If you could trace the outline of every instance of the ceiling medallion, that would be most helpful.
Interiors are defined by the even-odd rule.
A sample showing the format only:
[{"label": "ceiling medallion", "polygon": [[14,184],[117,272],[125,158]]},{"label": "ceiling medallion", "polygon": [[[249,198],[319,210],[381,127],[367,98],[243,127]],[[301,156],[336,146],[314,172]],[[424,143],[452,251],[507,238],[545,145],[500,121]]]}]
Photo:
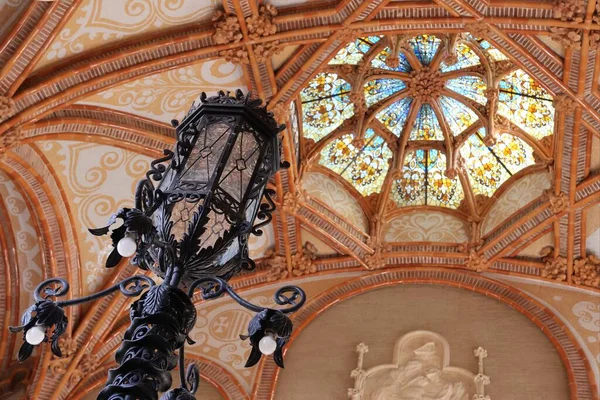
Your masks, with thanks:
[{"label": "ceiling medallion", "polygon": [[[202,93],[200,104],[192,107],[182,122],[172,121],[178,137],[174,150],[164,150],[164,157],[152,162],[151,168],[136,187],[135,208],[122,208],[113,215],[106,226],[88,230],[95,236],[110,235],[114,248],[107,258],[106,268],[116,267],[125,257],[142,270],[153,272],[163,280],[158,284],[146,275],[132,276],[102,291],[85,297],[57,300],[69,293],[69,283],[61,278],[51,278],[38,285],[33,294],[35,302],[23,315],[20,326],[10,328],[13,333],[22,332],[24,340],[18,354],[19,362],[30,357],[35,347],[49,341],[55,357],[70,356],[71,349],[61,337],[66,332],[68,323],[64,308],[96,300],[119,291],[127,297],[139,297],[131,306],[129,327],[115,356],[118,366],[110,370],[107,383],[98,396],[98,400],[155,399],[162,392],[161,400],[193,400],[199,381],[199,370],[191,363],[185,375],[185,345],[194,343],[189,336],[196,322],[196,309],[192,300],[198,288],[204,300],[215,299],[227,294],[243,307],[256,313],[242,339],[249,339],[251,352],[245,366],[253,366],[265,355],[272,356],[278,366],[283,367],[283,350],[292,332],[292,323],[287,315],[299,309],[307,298],[302,289],[289,285],[276,290],[274,302],[282,308],[267,308],[253,304],[241,298],[226,281],[245,269],[252,270],[256,267],[248,252],[248,236],[262,234],[261,228],[270,222],[275,208],[272,191],[265,186],[279,168],[289,166],[281,162],[280,133],[286,126],[278,124],[257,99],[238,90],[234,96],[221,92],[211,98]],[[312,274],[314,254],[307,249],[297,260],[296,274]],[[172,380],[170,372],[178,365],[181,373],[181,387],[170,390]],[[93,358],[80,365],[84,374],[99,361]],[[61,373],[64,363],[54,363],[54,373]]]}]

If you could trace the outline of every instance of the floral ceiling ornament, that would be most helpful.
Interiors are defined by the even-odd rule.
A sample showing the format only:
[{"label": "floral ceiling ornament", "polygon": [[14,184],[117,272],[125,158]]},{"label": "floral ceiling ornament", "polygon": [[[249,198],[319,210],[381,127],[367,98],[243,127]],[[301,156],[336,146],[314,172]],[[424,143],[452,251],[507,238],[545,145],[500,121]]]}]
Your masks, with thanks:
[{"label": "floral ceiling ornament", "polygon": [[432,70],[428,67],[424,67],[420,70],[411,72],[409,81],[408,82],[408,93],[416,99],[425,102],[433,101],[439,97],[444,87],[445,82],[441,77],[440,71],[436,69]]},{"label": "floral ceiling ornament", "polygon": [[249,57],[249,53],[245,47],[239,47],[241,48],[234,49],[224,50],[219,53],[220,56],[224,58],[228,62],[236,64],[249,64],[250,62]]},{"label": "floral ceiling ornament", "polygon": [[4,153],[8,149],[16,146],[20,143],[23,138],[22,127],[18,126],[12,129],[11,129],[4,133],[4,135],[0,136],[0,153]]},{"label": "floral ceiling ornament", "polygon": [[289,108],[289,103],[286,103],[280,102],[273,105],[269,108],[269,111],[273,113],[274,118],[278,121],[284,121],[288,118]]},{"label": "floral ceiling ornament", "polygon": [[283,46],[278,40],[270,42],[253,45],[253,52],[256,58],[257,62],[261,63],[265,63],[269,62],[274,55],[279,54],[283,50]]},{"label": "floral ceiling ornament", "polygon": [[281,207],[286,213],[295,214],[299,210],[301,206],[300,202],[305,199],[305,192],[301,190],[296,190],[293,192],[285,192],[283,200]]},{"label": "floral ceiling ornament", "polygon": [[354,29],[349,27],[345,27],[338,31],[338,39],[345,42],[353,39],[359,36],[360,36],[364,35],[362,30]]},{"label": "floral ceiling ornament", "polygon": [[[583,22],[585,18],[585,7],[582,1],[578,0],[556,0],[553,8],[554,18],[558,19],[564,22],[577,23]],[[567,48],[572,48],[580,51],[583,37],[583,30],[579,28],[551,27],[550,30],[550,37]]]},{"label": "floral ceiling ornament", "polygon": [[579,285],[583,285],[596,288],[600,288],[600,259],[593,255],[589,255],[584,258],[579,259],[574,261],[572,278],[573,282]]},{"label": "floral ceiling ornament", "polygon": [[213,24],[215,31],[213,38],[216,44],[222,44],[239,43],[243,38],[240,25],[237,16],[223,13],[225,12],[219,10],[215,12],[212,18]]},{"label": "floral ceiling ornament", "polygon": [[558,281],[563,282],[567,280],[567,270],[568,270],[566,258],[559,255],[554,255],[554,246],[546,246],[541,249],[539,253],[544,263],[544,266],[541,271],[541,275],[543,278],[552,279]]},{"label": "floral ceiling ornament", "polygon": [[73,338],[69,337],[61,337],[58,341],[58,345],[62,354],[62,357],[58,357],[54,353],[48,367],[50,375],[56,378],[60,377],[66,373],[68,365],[72,361],[72,357],[75,353],[77,349],[77,342]]},{"label": "floral ceiling ornament", "polygon": [[317,266],[313,262],[317,257],[318,250],[315,245],[307,241],[304,245],[301,250],[292,256],[292,274],[294,277],[298,277],[315,273],[317,272]]},{"label": "floral ceiling ornament", "polygon": [[555,194],[553,189],[547,189],[544,191],[544,195],[548,200],[550,204],[549,209],[555,214],[559,214],[563,212],[568,206],[568,201],[567,197],[564,192],[560,192],[557,194]]},{"label": "floral ceiling ornament", "polygon": [[15,112],[15,103],[13,99],[8,97],[2,96],[0,96],[0,120],[6,119],[12,116]]},{"label": "floral ceiling ornament", "polygon": [[576,111],[577,103],[572,97],[567,94],[561,93],[554,97],[553,105],[556,110],[560,110],[567,114],[570,114]]},{"label": "floral ceiling ornament", "polygon": [[492,30],[491,26],[487,23],[481,22],[473,22],[475,23],[471,23],[465,24],[465,29],[470,32],[473,36],[481,38],[485,38],[489,36],[492,31]]},{"label": "floral ceiling ornament", "polygon": [[260,6],[258,14],[247,17],[245,21],[248,29],[248,34],[249,38],[254,40],[277,33],[277,27],[273,20],[273,19],[278,13],[277,9],[272,4],[265,4]]},{"label": "floral ceiling ornament", "polygon": [[469,269],[478,272],[483,272],[488,269],[490,265],[489,260],[486,259],[484,255],[480,255],[474,247],[469,250],[468,258],[465,262],[465,266]]},{"label": "floral ceiling ornament", "polygon": [[273,282],[282,279],[286,279],[289,275],[289,273],[285,256],[278,255],[274,250],[269,250],[265,255],[266,258],[262,261],[263,265],[267,268],[267,282]]}]

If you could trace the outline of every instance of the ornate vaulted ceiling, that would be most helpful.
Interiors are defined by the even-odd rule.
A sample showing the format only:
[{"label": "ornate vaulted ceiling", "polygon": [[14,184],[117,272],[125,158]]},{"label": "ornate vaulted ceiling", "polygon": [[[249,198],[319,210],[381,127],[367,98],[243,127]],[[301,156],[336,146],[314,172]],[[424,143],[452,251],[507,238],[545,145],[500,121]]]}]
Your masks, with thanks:
[{"label": "ornate vaulted ceiling", "polygon": [[[600,1],[420,0],[277,0],[261,2],[253,0],[108,1],[96,0],[29,1],[0,0],[0,221],[1,269],[0,392],[37,399],[84,399],[102,384],[127,323],[127,301],[117,296],[69,311],[69,336],[62,344],[66,359],[57,359],[44,350],[22,367],[14,361],[20,338],[5,333],[32,300],[31,291],[39,281],[57,275],[68,278],[73,296],[89,295],[134,272],[125,262],[110,271],[102,266],[110,244],[88,234],[87,227],[100,226],[116,208],[131,204],[134,186],[154,159],[175,142],[170,120],[182,118],[199,93],[238,89],[254,91],[287,127],[283,134],[284,156],[292,165],[273,180],[279,208],[263,236],[252,239],[251,250],[258,270],[234,279],[234,285],[249,299],[267,306],[274,286],[293,280],[307,290],[311,300],[295,321],[302,328],[338,301],[382,285],[412,282],[465,287],[510,305],[541,328],[559,353],[567,371],[571,398],[596,399],[600,365],[598,299],[600,279],[600,185]],[[190,356],[198,362],[212,397],[273,399],[279,375],[270,361],[248,371],[242,367],[249,347],[236,340],[251,316],[224,299],[201,305]],[[580,321],[579,304],[589,302],[592,325]]]}]

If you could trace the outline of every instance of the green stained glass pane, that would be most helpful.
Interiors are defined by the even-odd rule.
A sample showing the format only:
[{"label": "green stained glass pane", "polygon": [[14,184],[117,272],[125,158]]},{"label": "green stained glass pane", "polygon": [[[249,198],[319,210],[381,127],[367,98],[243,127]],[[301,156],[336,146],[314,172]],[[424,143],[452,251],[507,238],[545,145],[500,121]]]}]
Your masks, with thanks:
[{"label": "green stained glass pane", "polygon": [[341,125],[345,119],[350,118],[354,112],[354,107],[350,100],[349,95],[351,89],[351,85],[334,73],[320,73],[310,81],[305,89],[301,91],[300,96],[302,102],[303,124],[303,135],[308,138],[318,141]]},{"label": "green stained glass pane", "polygon": [[405,83],[399,80],[395,79],[376,79],[365,83],[364,89],[365,99],[368,107],[390,96],[395,93],[400,91],[406,88]]},{"label": "green stained glass pane", "polygon": [[433,109],[430,104],[425,103],[421,107],[417,114],[410,136],[410,140],[443,140],[444,138],[438,119]]},{"label": "green stained glass pane", "polygon": [[445,155],[437,150],[429,150],[428,155],[427,188],[427,205],[448,207],[457,209],[464,197],[463,189],[458,178],[452,179],[448,178],[445,173],[446,169],[446,159]]},{"label": "green stained glass pane", "polygon": [[403,98],[377,114],[376,117],[383,125],[398,137],[401,135],[403,129],[410,110],[410,106],[412,102],[412,98]]},{"label": "green stained glass pane", "polygon": [[470,67],[475,66],[480,64],[480,59],[474,51],[470,47],[463,43],[459,43],[456,48],[458,61],[452,65],[447,65],[442,61],[440,70],[444,73],[457,70],[464,69]]},{"label": "green stained glass pane", "polygon": [[492,150],[498,157],[510,172],[512,174],[514,174],[528,166],[535,164],[535,161],[533,155],[533,148],[521,139],[509,134],[501,134],[496,144],[492,148]]},{"label": "green stained glass pane", "polygon": [[376,68],[401,72],[411,72],[412,68],[405,56],[401,51],[397,56],[398,58],[396,67],[391,67],[387,65],[390,64],[385,62],[390,55],[390,49],[387,47],[371,60],[371,65]]},{"label": "green stained glass pane", "polygon": [[484,105],[488,102],[485,94],[487,87],[486,83],[481,78],[474,76],[464,76],[446,81],[446,87],[451,90],[475,101],[480,104]]},{"label": "green stained glass pane", "polygon": [[440,39],[433,35],[424,34],[415,37],[409,40],[411,46],[415,55],[422,65],[429,65],[433,59],[439,48],[441,43]]},{"label": "green stained glass pane", "polygon": [[537,139],[553,134],[554,126],[554,108],[552,104],[552,97],[528,75],[523,70],[517,70],[506,76],[499,82],[499,95],[498,112],[525,131]]},{"label": "green stained glass pane", "polygon": [[391,196],[395,203],[399,206],[412,206],[425,204],[425,175],[426,177],[425,167],[421,160],[424,158],[424,150],[418,150],[407,153],[405,157],[404,164],[399,178],[395,180],[392,187]]},{"label": "green stained glass pane", "polygon": [[371,36],[357,39],[353,42],[348,43],[345,47],[340,50],[333,59],[329,61],[329,65],[349,64],[356,65],[361,61],[365,53],[370,49],[372,45],[380,40],[380,36]]},{"label": "green stained glass pane", "polygon": [[481,194],[490,197],[510,176],[509,172],[500,164],[494,155],[485,145],[477,134],[470,136],[460,149],[460,153],[464,161],[470,183],[474,194]]},{"label": "green stained glass pane", "polygon": [[372,129],[368,129],[365,135],[365,145],[359,149],[355,147],[354,138],[354,134],[345,135],[340,138],[333,141],[322,150],[321,155],[320,163],[338,173],[358,190],[362,195],[366,196],[380,191],[389,167],[389,163],[392,157],[392,153],[383,139],[375,134]]},{"label": "green stained glass pane", "polygon": [[477,116],[470,108],[454,99],[446,96],[441,96],[439,101],[445,118],[449,128],[453,135],[455,136],[461,133],[478,120]]}]

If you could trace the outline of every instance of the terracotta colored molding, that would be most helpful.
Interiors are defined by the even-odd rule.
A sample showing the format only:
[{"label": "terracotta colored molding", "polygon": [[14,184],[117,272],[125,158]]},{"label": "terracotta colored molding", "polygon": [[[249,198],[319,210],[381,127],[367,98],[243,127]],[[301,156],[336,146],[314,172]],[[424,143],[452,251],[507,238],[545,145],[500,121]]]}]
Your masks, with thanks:
[{"label": "terracotta colored molding", "polygon": [[[525,316],[542,330],[556,348],[568,372],[568,377],[571,390],[570,399],[597,399],[595,379],[588,361],[583,354],[583,350],[570,331],[555,314],[535,300],[514,287],[474,273],[461,271],[449,271],[445,269],[431,268],[415,270],[414,268],[400,268],[391,270],[369,274],[340,284],[327,290],[309,301],[293,318],[295,329],[287,348],[293,346],[294,341],[311,322],[334,305],[365,292],[386,286],[402,284],[420,284],[450,286],[472,291],[501,301]],[[261,379],[253,393],[253,398],[273,399],[275,392],[279,371],[271,360],[267,359],[259,365]]]}]

